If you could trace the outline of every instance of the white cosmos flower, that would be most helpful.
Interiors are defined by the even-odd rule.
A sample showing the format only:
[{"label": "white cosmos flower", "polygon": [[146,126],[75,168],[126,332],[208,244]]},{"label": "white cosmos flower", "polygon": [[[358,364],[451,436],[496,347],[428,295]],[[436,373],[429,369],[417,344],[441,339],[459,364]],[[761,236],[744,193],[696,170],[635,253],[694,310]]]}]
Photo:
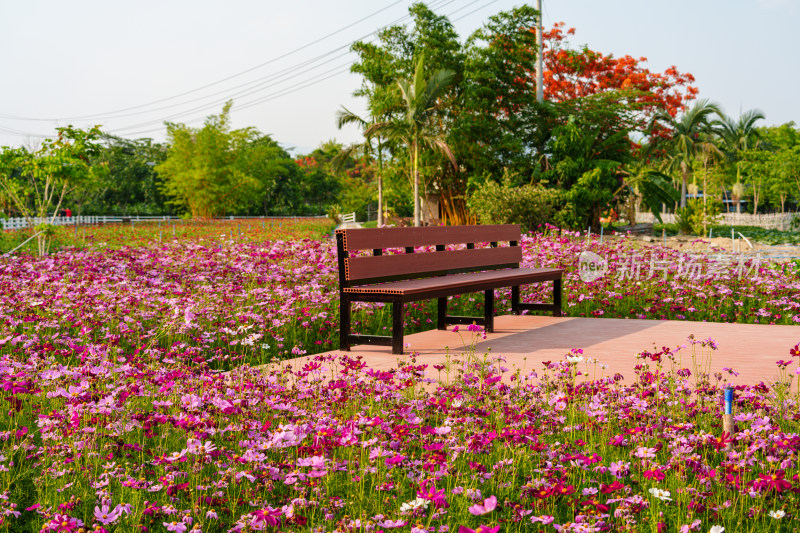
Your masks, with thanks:
[{"label": "white cosmos flower", "polygon": [[584,358],[581,356],[576,356],[568,355],[567,354],[566,359],[568,363],[576,363],[576,364],[584,361]]},{"label": "white cosmos flower", "polygon": [[419,508],[422,507],[427,509],[430,501],[420,498],[416,498],[416,499],[402,504],[400,510],[401,513],[407,513]]},{"label": "white cosmos flower", "polygon": [[654,487],[649,489],[649,493],[655,497],[663,501],[672,501],[671,492]]},{"label": "white cosmos flower", "polygon": [[720,525],[715,525],[710,528],[709,533],[722,533],[725,531],[725,527],[724,527]]},{"label": "white cosmos flower", "polygon": [[780,519],[786,515],[785,511],[781,510],[771,510],[768,514],[770,515],[769,516],[775,519]]}]

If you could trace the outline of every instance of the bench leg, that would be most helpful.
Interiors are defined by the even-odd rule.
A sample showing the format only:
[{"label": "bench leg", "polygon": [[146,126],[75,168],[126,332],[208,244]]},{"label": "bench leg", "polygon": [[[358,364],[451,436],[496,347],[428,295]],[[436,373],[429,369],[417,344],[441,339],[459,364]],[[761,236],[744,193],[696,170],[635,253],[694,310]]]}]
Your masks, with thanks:
[{"label": "bench leg", "polygon": [[393,327],[392,330],[392,354],[403,354],[403,333],[404,311],[404,303],[399,299],[392,302]]},{"label": "bench leg", "polygon": [[346,351],[350,351],[350,341],[349,337],[351,329],[351,301],[348,295],[344,293],[340,293],[340,350]]},{"label": "bench leg", "polygon": [[511,300],[512,314],[516,315],[520,315],[520,286],[513,286],[511,289]]},{"label": "bench leg", "polygon": [[553,297],[553,316],[558,317],[562,316],[562,280],[557,278],[554,282],[553,290],[554,288]]},{"label": "bench leg", "polygon": [[484,329],[489,333],[493,332],[494,314],[494,289],[485,290]]},{"label": "bench leg", "polygon": [[447,296],[442,298],[438,298],[437,323],[437,330],[446,330],[447,328],[446,318],[447,306]]}]

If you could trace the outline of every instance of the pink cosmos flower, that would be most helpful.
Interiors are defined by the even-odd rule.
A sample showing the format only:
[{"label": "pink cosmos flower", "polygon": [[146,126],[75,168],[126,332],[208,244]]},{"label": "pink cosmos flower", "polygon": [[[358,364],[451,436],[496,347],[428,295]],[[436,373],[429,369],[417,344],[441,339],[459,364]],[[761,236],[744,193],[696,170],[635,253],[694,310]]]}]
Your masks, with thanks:
[{"label": "pink cosmos flower", "polygon": [[304,467],[308,466],[314,469],[320,469],[324,468],[326,463],[328,460],[323,456],[313,456],[309,458],[298,458],[296,462],[297,466]]},{"label": "pink cosmos flower", "polygon": [[492,495],[484,500],[482,504],[476,504],[468,508],[468,511],[472,514],[476,516],[486,514],[492,512],[496,508],[497,504],[497,500],[496,496]]},{"label": "pink cosmos flower", "polygon": [[381,527],[389,529],[398,528],[404,527],[408,522],[405,520],[399,519],[397,520],[380,520],[376,523]]},{"label": "pink cosmos flower", "polygon": [[42,528],[51,531],[70,533],[76,531],[85,524],[80,519],[69,517],[71,516],[60,514],[56,514],[54,518]]},{"label": "pink cosmos flower", "polygon": [[167,531],[173,531],[179,533],[183,533],[187,530],[187,526],[182,522],[172,521],[174,522],[163,522],[162,524],[166,527]]},{"label": "pink cosmos flower", "polygon": [[100,507],[95,506],[94,511],[94,516],[96,520],[105,525],[110,524],[116,521],[119,517],[121,513],[119,506],[113,510],[110,510],[108,505],[104,505]]},{"label": "pink cosmos flower", "polygon": [[217,449],[216,445],[210,441],[206,441],[204,445],[201,440],[191,438],[187,440],[187,452],[191,454],[198,455],[205,455]]},{"label": "pink cosmos flower", "polygon": [[267,505],[265,508],[252,512],[253,517],[250,523],[251,526],[257,527],[265,525],[273,526],[279,524],[279,518],[283,515],[283,511],[278,508],[273,508]]},{"label": "pink cosmos flower", "polygon": [[398,454],[390,458],[386,459],[385,463],[390,468],[402,463],[405,459],[406,458],[404,455]]},{"label": "pink cosmos flower", "polygon": [[426,479],[421,482],[419,490],[417,492],[417,497],[431,501],[435,507],[447,506],[445,495],[445,489],[436,490],[435,481]]},{"label": "pink cosmos flower", "polygon": [[476,529],[472,529],[465,526],[459,526],[458,533],[498,533],[501,526],[497,526],[493,527],[485,525],[481,525]]}]

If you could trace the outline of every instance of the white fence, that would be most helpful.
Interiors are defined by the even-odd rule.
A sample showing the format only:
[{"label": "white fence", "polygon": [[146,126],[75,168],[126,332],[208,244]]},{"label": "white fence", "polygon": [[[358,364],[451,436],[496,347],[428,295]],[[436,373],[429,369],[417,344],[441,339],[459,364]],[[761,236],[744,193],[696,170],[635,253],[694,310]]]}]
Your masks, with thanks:
[{"label": "white fence", "polygon": [[[32,219],[34,227],[40,224],[45,223],[60,226],[70,226],[115,223],[126,223],[168,221],[182,220],[178,216],[154,216],[126,215],[118,216],[96,215],[95,216],[51,217],[43,218],[37,217]],[[233,216],[219,217],[218,220],[236,220],[240,219],[251,220],[263,219],[316,218],[327,218],[327,215],[315,216],[303,216],[287,215],[285,216]],[[22,217],[0,219],[3,230],[16,230],[29,228],[28,221]],[[351,213],[353,220],[356,213]]]},{"label": "white fence", "polygon": [[[76,217],[57,217],[53,218],[49,217],[45,218],[36,217],[31,220],[34,227],[40,224],[46,223],[60,226],[65,225],[70,225],[93,224],[104,222],[107,217],[86,216]],[[4,230],[14,230],[25,229],[29,227],[29,221],[21,216],[17,218],[10,218],[1,220]]]},{"label": "white fence", "polygon": [[[33,227],[44,223],[59,226],[86,225],[125,222],[132,221],[151,221],[177,219],[179,217],[159,216],[126,216],[122,217],[118,216],[94,215],[96,216],[48,217],[46,218],[36,217],[32,219]],[[3,230],[14,230],[25,229],[29,227],[28,220],[23,217],[17,217],[13,218],[0,219]]]},{"label": "white fence", "polygon": [[[722,213],[718,219],[718,225],[739,225],[760,227],[767,229],[790,230],[793,219],[799,214],[791,213],[757,214],[756,215],[744,213]],[[651,212],[642,212],[637,214],[637,222],[652,223],[657,221]],[[662,213],[661,218],[664,223],[675,223],[675,215],[670,213]]]}]

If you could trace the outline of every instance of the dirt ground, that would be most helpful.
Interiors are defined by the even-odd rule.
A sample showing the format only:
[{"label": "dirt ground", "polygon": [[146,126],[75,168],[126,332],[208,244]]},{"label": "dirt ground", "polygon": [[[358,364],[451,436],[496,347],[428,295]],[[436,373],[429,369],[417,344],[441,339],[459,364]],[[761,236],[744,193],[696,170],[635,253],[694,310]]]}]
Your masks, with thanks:
[{"label": "dirt ground", "polygon": [[684,236],[668,237],[664,241],[662,237],[637,236],[633,238],[645,245],[666,244],[667,247],[686,252],[731,252],[749,254],[758,254],[778,260],[788,260],[794,258],[800,258],[800,245],[769,245],[757,242],[750,239],[743,239],[737,233],[735,242],[729,237],[714,237],[710,239],[706,238]]}]

